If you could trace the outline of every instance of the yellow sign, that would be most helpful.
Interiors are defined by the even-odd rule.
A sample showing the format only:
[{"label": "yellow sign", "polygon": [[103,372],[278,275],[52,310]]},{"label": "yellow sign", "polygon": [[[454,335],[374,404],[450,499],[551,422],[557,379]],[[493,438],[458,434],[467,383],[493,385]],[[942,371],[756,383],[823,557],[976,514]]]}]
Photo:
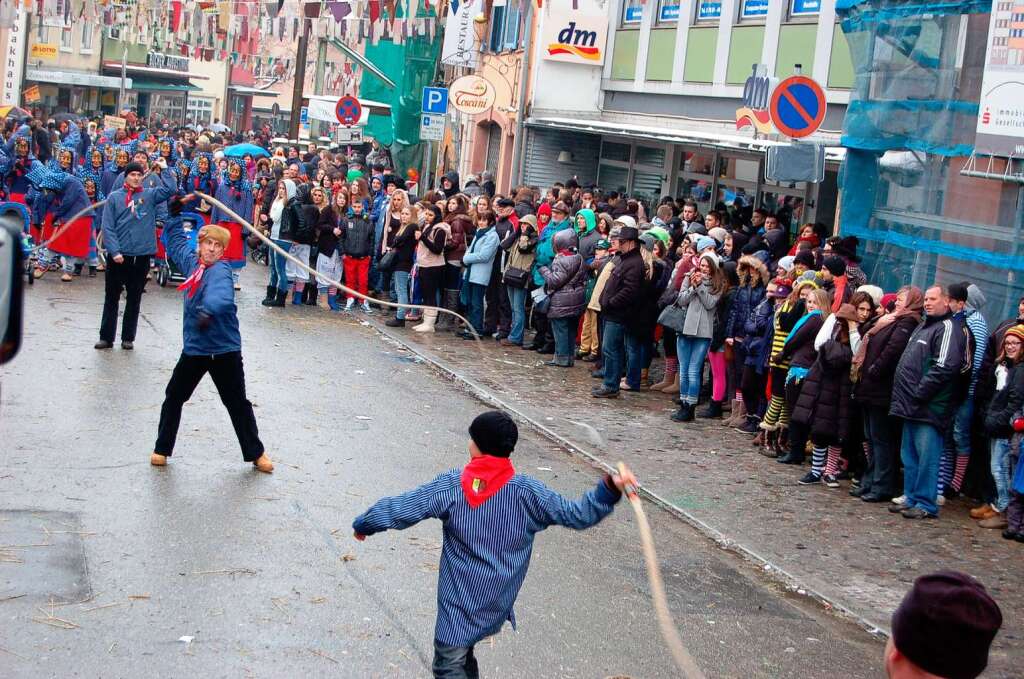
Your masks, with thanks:
[{"label": "yellow sign", "polygon": [[26,89],[23,94],[23,101],[27,104],[32,104],[38,102],[42,99],[38,85],[33,85]]},{"label": "yellow sign", "polygon": [[58,49],[57,45],[53,44],[36,43],[31,46],[30,58],[51,61],[56,60],[58,53]]},{"label": "yellow sign", "polygon": [[103,121],[104,129],[124,129],[127,124],[127,120],[122,117],[107,115],[105,115]]}]

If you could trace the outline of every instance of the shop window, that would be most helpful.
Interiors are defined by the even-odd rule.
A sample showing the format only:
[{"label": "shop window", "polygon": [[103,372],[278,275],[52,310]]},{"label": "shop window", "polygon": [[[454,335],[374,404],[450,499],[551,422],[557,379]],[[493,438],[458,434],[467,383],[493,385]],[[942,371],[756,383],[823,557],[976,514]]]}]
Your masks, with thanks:
[{"label": "shop window", "polygon": [[720,20],[722,11],[722,4],[721,0],[698,0],[696,7],[696,14],[695,18],[697,22],[717,22]]},{"label": "shop window", "polygon": [[641,23],[643,10],[643,4],[642,0],[624,0],[623,5],[622,26],[633,25],[637,25]]},{"label": "shop window", "polygon": [[657,22],[677,22],[680,16],[681,0],[659,0]]},{"label": "shop window", "polygon": [[631,155],[631,146],[627,143],[619,143],[606,141],[602,141],[600,157],[601,161],[612,161],[629,163]]},{"label": "shop window", "polygon": [[641,145],[637,147],[635,163],[639,165],[648,165],[660,171],[664,164],[665,152],[664,148],[643,146]]},{"label": "shop window", "polygon": [[69,25],[61,29],[60,42],[60,51],[65,52],[71,52],[73,48],[73,38],[72,29]]},{"label": "shop window", "polygon": [[677,198],[691,199],[697,203],[699,211],[705,214],[713,208],[714,182],[714,174],[716,166],[715,152],[707,149],[693,149],[681,148],[679,155],[679,171],[675,194]]},{"label": "shop window", "polygon": [[629,172],[628,168],[610,166],[602,163],[599,168],[598,183],[605,192],[614,191],[621,193],[628,193],[627,188]]},{"label": "shop window", "polygon": [[740,18],[744,20],[764,20],[768,12],[769,0],[743,0],[740,13]]},{"label": "shop window", "polygon": [[95,25],[90,22],[84,22],[82,25],[82,32],[80,49],[80,53],[87,54],[92,53],[93,49],[93,44]]},{"label": "shop window", "polygon": [[814,17],[819,14],[821,5],[821,0],[792,0],[790,10],[790,14],[791,18]]},{"label": "shop window", "polygon": [[762,190],[759,206],[776,215],[781,226],[791,234],[797,234],[802,224],[806,221],[804,217],[805,209],[804,201],[805,185],[800,183],[802,187],[798,193],[788,193],[764,187],[769,190]]},{"label": "shop window", "polygon": [[499,52],[520,49],[520,41],[521,5],[515,0],[506,0],[505,4],[500,5],[496,3],[493,7],[490,21],[491,29],[489,48],[491,52]]},{"label": "shop window", "polygon": [[485,170],[492,172],[497,177],[500,155],[502,132],[501,127],[497,124],[492,122],[489,126],[487,133],[487,146],[485,160]]},{"label": "shop window", "polygon": [[207,126],[212,123],[213,115],[213,99],[190,97],[188,101],[187,110],[187,117],[194,122]]}]

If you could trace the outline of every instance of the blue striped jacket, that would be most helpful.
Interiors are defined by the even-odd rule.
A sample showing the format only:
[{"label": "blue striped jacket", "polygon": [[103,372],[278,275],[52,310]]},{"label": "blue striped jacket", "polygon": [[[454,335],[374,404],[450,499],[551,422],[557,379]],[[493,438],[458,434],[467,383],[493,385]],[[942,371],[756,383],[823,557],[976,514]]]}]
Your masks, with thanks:
[{"label": "blue striped jacket", "polygon": [[471,509],[464,497],[460,482],[461,470],[455,469],[442,474],[430,482],[399,496],[383,498],[352,522],[354,531],[367,536],[389,529],[404,529],[428,518],[439,518],[443,524],[443,545],[438,583],[435,640],[445,646],[468,647],[499,631],[506,620],[515,625],[513,606],[528,569],[535,534],[554,524],[580,530],[595,525],[611,512],[621,495],[603,480],[576,502],[568,500],[535,479],[517,474],[491,498],[475,509]]}]

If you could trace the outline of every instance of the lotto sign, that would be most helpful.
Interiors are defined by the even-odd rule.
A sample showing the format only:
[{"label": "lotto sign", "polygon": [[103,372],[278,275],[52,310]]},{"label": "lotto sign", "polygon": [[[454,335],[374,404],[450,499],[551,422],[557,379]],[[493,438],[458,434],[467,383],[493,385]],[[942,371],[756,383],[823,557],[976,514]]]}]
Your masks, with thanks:
[{"label": "lotto sign", "polygon": [[781,134],[795,138],[802,138],[811,135],[820,127],[826,112],[826,104],[824,92],[817,82],[805,76],[792,76],[780,82],[772,94],[769,111],[773,123]]},{"label": "lotto sign", "polygon": [[356,125],[362,116],[362,108],[360,102],[354,97],[350,96],[346,96],[339,99],[335,108],[336,116],[339,122],[345,125]]}]

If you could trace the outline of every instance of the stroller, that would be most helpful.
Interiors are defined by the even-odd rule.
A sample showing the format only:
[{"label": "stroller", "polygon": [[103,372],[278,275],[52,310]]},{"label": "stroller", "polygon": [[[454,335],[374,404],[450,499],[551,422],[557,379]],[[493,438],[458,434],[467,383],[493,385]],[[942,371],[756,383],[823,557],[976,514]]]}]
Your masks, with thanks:
[{"label": "stroller", "polygon": [[27,274],[28,285],[34,285],[33,267],[30,264],[30,260],[33,256],[34,250],[34,242],[31,233],[31,220],[27,207],[21,203],[12,201],[10,202],[0,202],[0,214],[12,216],[21,220],[23,224],[22,234],[23,233],[22,245],[24,257],[24,270]]},{"label": "stroller", "polygon": [[[162,226],[157,231],[157,250],[155,261],[157,269],[156,278],[157,284],[161,287],[166,287],[169,282],[181,282],[185,280],[185,276],[167,256],[166,251],[166,245]],[[188,212],[181,215],[183,223],[183,230],[188,237],[191,245],[194,249],[198,247],[198,233],[204,223],[202,216],[196,213]]]}]

